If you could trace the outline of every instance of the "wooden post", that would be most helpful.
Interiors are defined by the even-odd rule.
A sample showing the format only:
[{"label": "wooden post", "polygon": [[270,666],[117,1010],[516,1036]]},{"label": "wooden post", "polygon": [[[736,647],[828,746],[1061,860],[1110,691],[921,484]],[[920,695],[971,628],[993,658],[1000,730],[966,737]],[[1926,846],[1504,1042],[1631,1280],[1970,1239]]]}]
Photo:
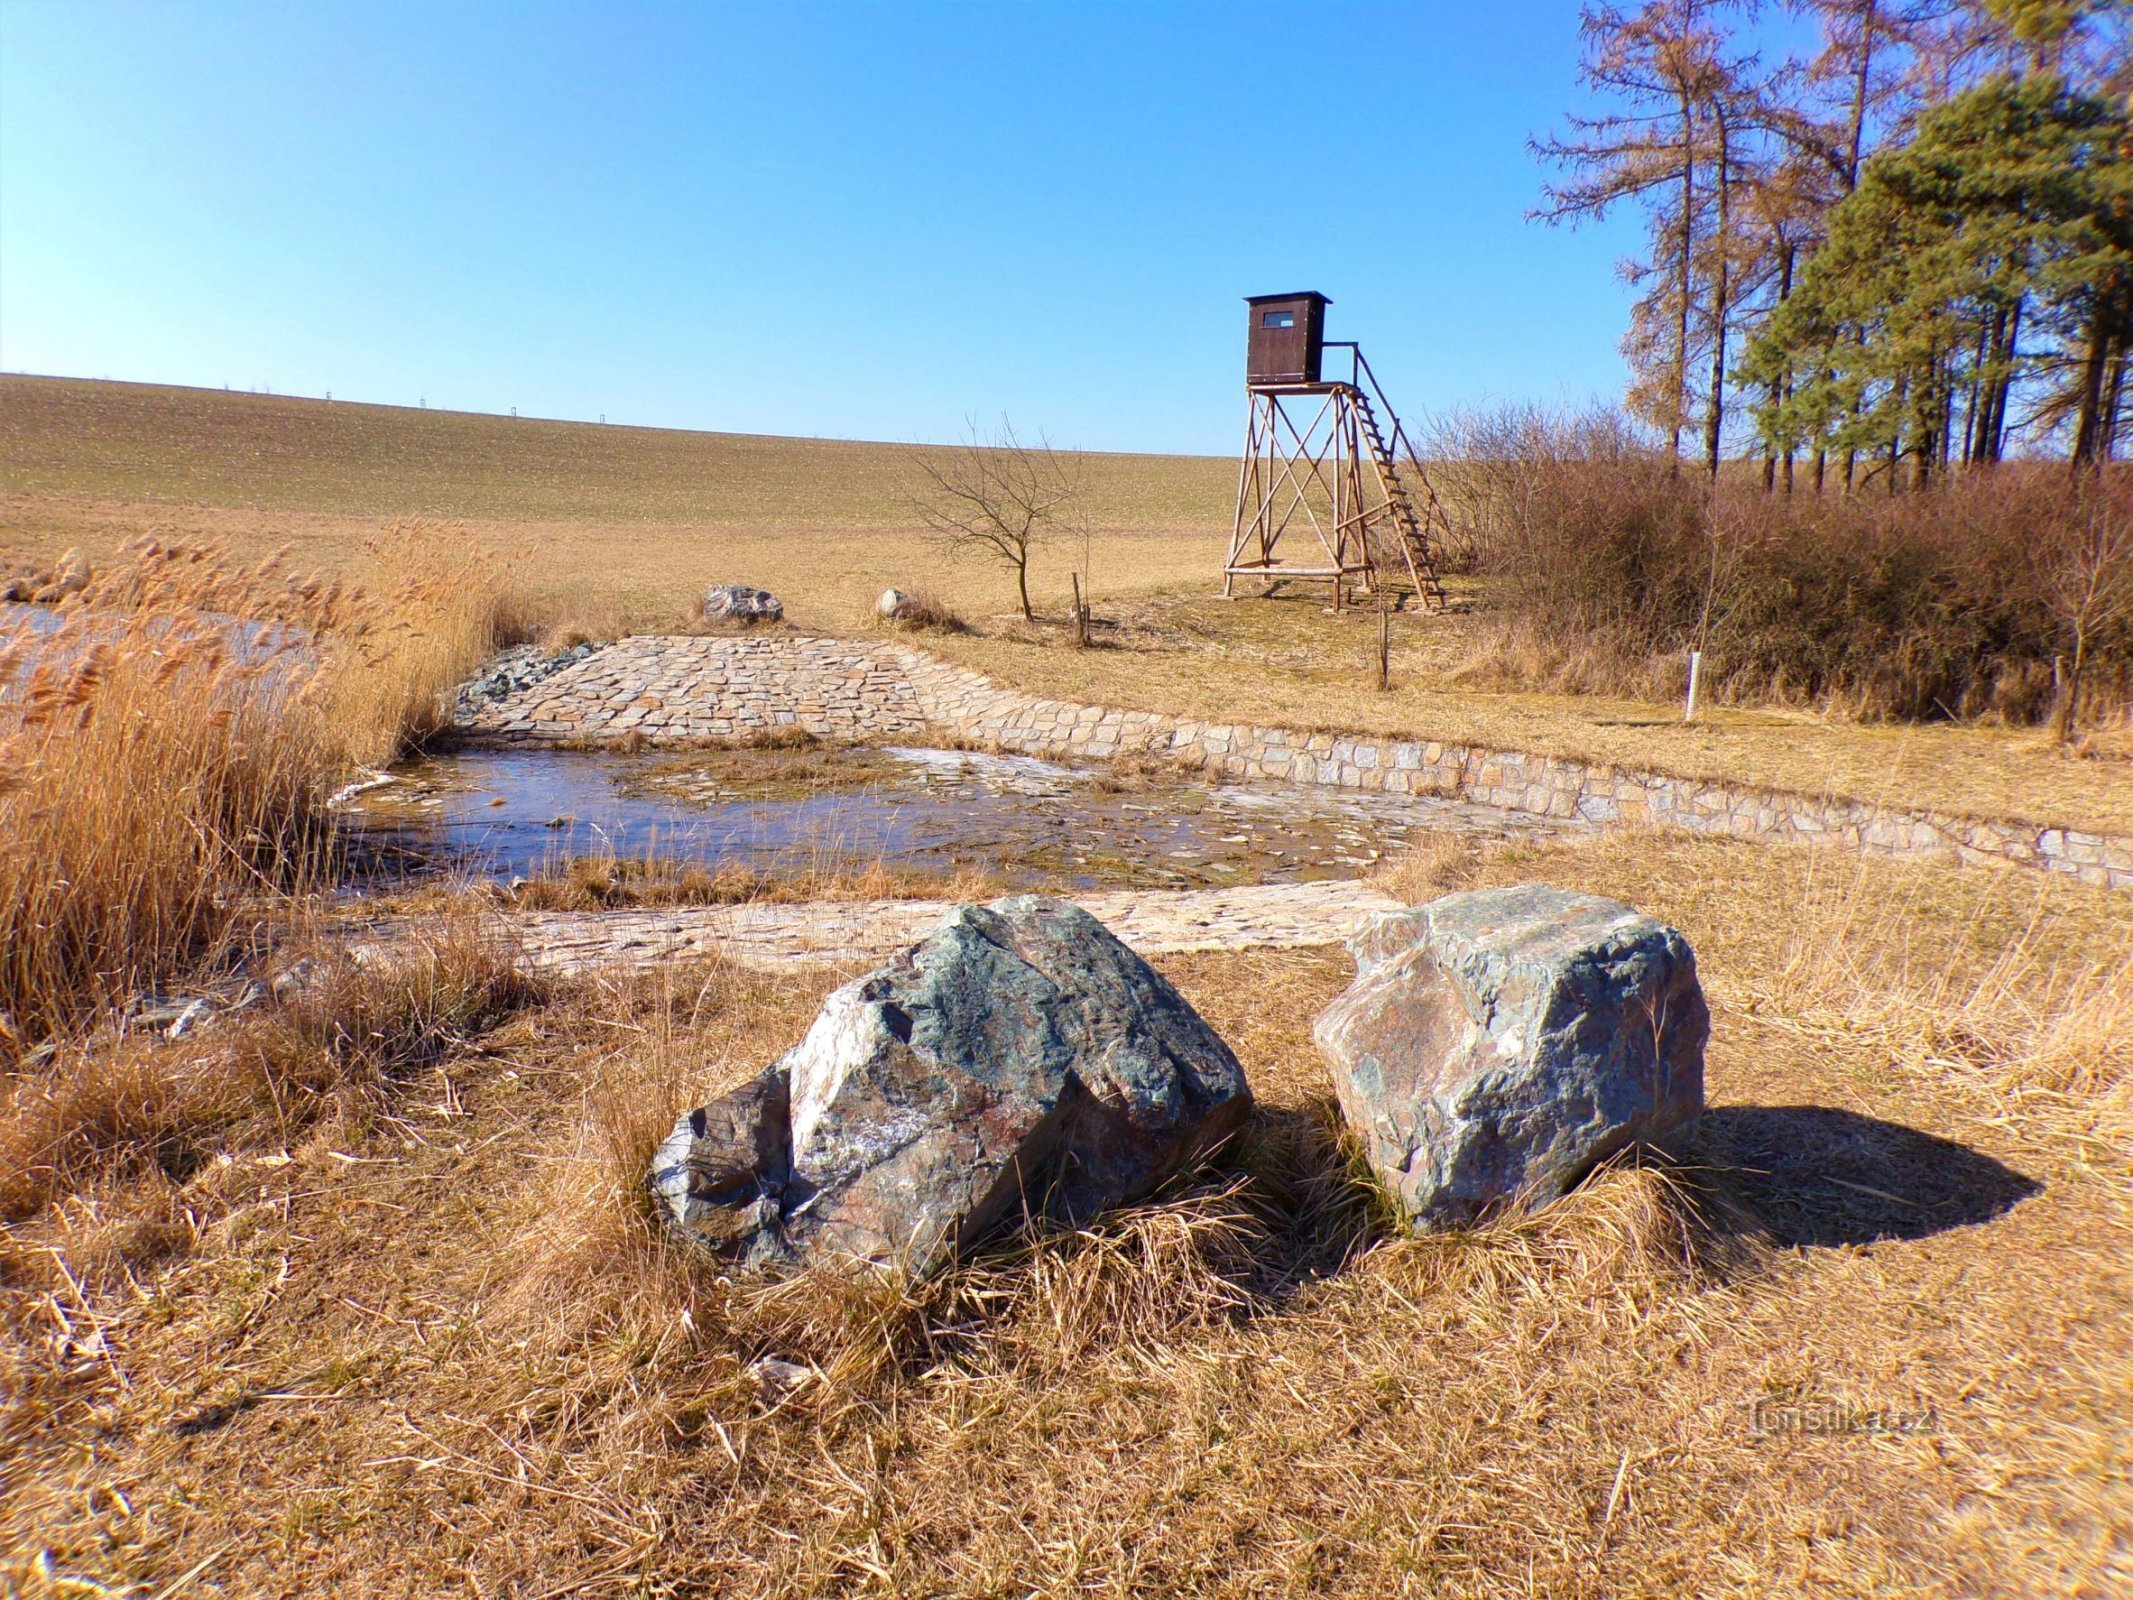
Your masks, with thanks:
[{"label": "wooden post", "polygon": [[1389,659],[1389,621],[1390,611],[1385,593],[1380,591],[1377,618],[1377,688],[1381,691],[1390,691]]}]

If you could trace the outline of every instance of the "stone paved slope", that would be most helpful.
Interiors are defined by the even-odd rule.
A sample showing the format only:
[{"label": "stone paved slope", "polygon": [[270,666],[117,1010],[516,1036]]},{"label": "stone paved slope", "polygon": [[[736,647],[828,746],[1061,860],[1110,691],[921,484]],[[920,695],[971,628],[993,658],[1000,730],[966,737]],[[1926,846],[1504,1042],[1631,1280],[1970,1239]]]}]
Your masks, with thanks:
[{"label": "stone paved slope", "polygon": [[[533,913],[510,916],[507,925],[529,966],[569,974],[616,966],[651,967],[678,961],[722,960],[754,969],[779,970],[813,963],[862,968],[926,935],[953,907],[951,902],[879,900],[731,906],[581,913]],[[1196,890],[1094,892],[1071,897],[1143,955],[1186,951],[1308,946],[1339,942],[1375,913],[1398,908],[1401,902],[1364,882],[1340,881]],[[357,949],[389,947],[394,931],[389,923],[371,929]]]},{"label": "stone paved slope", "polygon": [[1131,752],[1166,754],[1233,776],[1403,793],[1443,794],[1519,811],[1600,822],[1631,821],[1758,839],[1841,845],[1878,854],[2017,864],[2071,875],[2093,884],[2133,889],[2133,838],[1863,804],[1440,742],[1208,722],[1031,697],[897,643],[797,638],[640,637],[619,641],[517,696],[484,706],[464,723],[474,733],[519,740],[724,739],[793,726],[829,737],[905,736],[926,732],[1028,753],[1099,758]]},{"label": "stone paved slope", "polygon": [[513,741],[618,740],[634,734],[654,743],[738,739],[764,732],[795,728],[824,737],[852,739],[923,731],[929,722],[902,653],[879,644],[814,638],[638,636],[611,643],[523,691],[479,706],[462,716],[461,725],[476,733]]}]

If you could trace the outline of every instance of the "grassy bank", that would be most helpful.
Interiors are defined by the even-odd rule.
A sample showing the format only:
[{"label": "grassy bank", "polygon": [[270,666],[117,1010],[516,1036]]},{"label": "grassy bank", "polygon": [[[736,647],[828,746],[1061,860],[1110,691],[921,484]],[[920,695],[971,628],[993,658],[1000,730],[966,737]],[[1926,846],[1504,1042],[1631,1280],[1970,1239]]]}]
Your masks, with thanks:
[{"label": "grassy bank", "polygon": [[[524,554],[523,583],[532,602],[597,634],[674,627],[709,580],[751,581],[779,592],[796,627],[835,634],[860,630],[883,587],[928,588],[979,627],[973,636],[927,636],[928,645],[1028,691],[1221,720],[1239,718],[1443,738],[1800,791],[2117,832],[2133,832],[2133,782],[2122,759],[2061,759],[2040,731],[1954,724],[1871,725],[1801,710],[1716,707],[1693,728],[1681,725],[1678,700],[1531,692],[1474,672],[1498,647],[1487,613],[1394,621],[1394,689],[1372,688],[1373,621],[1327,617],[1315,601],[1213,601],[1233,482],[1229,464],[1185,458],[1101,457],[1089,462],[1099,650],[1064,650],[1062,629],[1021,630],[1006,619],[1013,582],[992,567],[942,564],[908,506],[908,459],[898,447],[667,433],[58,380],[0,378],[0,551],[48,557],[73,544],[95,556],[143,533],[223,541],[250,557],[287,545],[297,565],[361,577],[379,517],[418,512],[461,519],[470,544]],[[1039,549],[1032,582],[1040,610],[1062,617],[1078,549]]]},{"label": "grassy bank", "polygon": [[[2128,933],[2116,902],[2078,885],[1635,833],[1477,855],[1444,847],[1399,869],[1410,890],[1538,878],[1626,897],[1684,928],[1715,1007],[1703,1171],[1609,1173],[1542,1218],[1427,1243],[1388,1238],[1329,1135],[1330,1092],[1307,1025],[1348,974],[1337,952],[1166,958],[1164,970],[1241,1052],[1263,1107],[1255,1142],[1230,1169],[1161,1205],[975,1264],[921,1296],[715,1281],[657,1242],[636,1187],[647,1148],[674,1115],[798,1038],[833,975],[770,981],[714,968],[589,983],[525,1002],[459,1008],[386,1060],[310,1069],[332,1088],[216,1121],[182,1160],[167,1135],[75,1164],[54,1204],[9,1235],[11,1359],[0,1558],[13,1582],[197,1587],[225,1593],[1182,1594],[1997,1594],[2105,1592],[2126,1502],[2128,1151]],[[235,1039],[160,1045],[163,1081],[287,1044],[287,1023],[260,1019]],[[413,952],[403,989],[467,969],[447,948]],[[772,1355],[807,1373],[791,1392],[768,1391],[750,1369]]]}]

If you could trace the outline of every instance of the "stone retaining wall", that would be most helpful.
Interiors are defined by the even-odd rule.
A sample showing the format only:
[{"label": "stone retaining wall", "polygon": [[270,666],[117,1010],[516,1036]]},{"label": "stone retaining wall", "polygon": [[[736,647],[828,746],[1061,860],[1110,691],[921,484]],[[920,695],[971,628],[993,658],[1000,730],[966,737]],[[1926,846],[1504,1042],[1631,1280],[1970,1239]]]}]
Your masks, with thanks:
[{"label": "stone retaining wall", "polygon": [[1842,845],[1878,854],[2017,863],[2116,888],[2133,888],[2133,839],[2014,822],[1966,820],[1922,810],[1901,810],[1450,743],[1203,721],[1032,697],[899,644],[796,638],[631,638],[610,646],[514,698],[482,709],[467,725],[474,731],[512,738],[614,740],[636,732],[654,741],[743,737],[755,730],[795,727],[834,738],[941,732],[1025,753],[1098,759],[1125,753],[1168,754],[1235,777],[1462,798],[1507,809],[1597,822],[1636,821],[1756,839]]}]

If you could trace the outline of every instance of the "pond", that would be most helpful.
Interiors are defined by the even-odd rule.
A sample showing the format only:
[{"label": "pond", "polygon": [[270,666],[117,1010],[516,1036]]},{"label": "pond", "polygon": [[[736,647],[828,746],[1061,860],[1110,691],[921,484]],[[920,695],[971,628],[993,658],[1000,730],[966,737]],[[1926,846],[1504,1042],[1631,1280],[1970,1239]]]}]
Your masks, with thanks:
[{"label": "pond", "polygon": [[1210,781],[1167,763],[1073,766],[1030,758],[920,747],[634,753],[532,749],[471,749],[421,758],[395,769],[392,783],[355,797],[348,811],[372,877],[385,870],[417,878],[444,873],[500,880],[557,871],[573,857],[591,855],[742,867],[765,873],[890,869],[946,877],[976,867],[1012,886],[1174,888],[1356,877],[1426,834],[1447,832],[1493,838],[1555,834],[1581,826],[1451,799],[1360,794],[1328,788]]}]

